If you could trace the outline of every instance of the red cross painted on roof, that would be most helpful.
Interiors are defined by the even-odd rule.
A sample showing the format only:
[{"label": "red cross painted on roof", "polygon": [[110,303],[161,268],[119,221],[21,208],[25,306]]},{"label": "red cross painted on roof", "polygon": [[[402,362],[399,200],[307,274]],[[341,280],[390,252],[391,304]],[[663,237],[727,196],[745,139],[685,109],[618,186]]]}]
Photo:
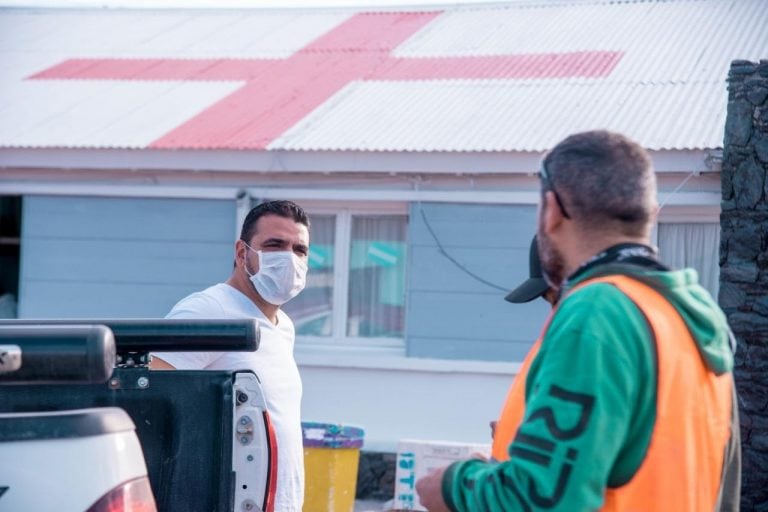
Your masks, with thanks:
[{"label": "red cross painted on roof", "polygon": [[32,79],[180,80],[212,80],[245,81],[244,85],[152,143],[149,147],[169,149],[191,148],[204,149],[264,149],[274,140],[351,81],[358,80],[499,79],[590,77],[608,76],[620,59],[622,52],[602,51],[469,57],[401,58],[390,56],[392,50],[438,16],[440,12],[414,13],[363,13],[355,15],[286,59],[70,59],[34,75]]}]

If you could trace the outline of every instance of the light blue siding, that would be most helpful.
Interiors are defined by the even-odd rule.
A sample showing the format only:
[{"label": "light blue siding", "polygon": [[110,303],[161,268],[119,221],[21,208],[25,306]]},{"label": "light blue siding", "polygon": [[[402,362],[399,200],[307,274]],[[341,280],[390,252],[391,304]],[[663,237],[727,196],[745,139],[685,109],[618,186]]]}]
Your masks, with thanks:
[{"label": "light blue siding", "polygon": [[67,197],[29,196],[25,198],[23,206],[19,316],[23,318],[126,317],[161,317],[185,295],[226,279],[232,268],[236,218],[235,201],[174,199]]},{"label": "light blue siding", "polygon": [[[536,208],[531,206],[442,204],[413,204],[409,224],[409,265],[407,274],[406,337],[408,355],[415,357],[504,361],[521,361],[538,334],[550,307],[542,299],[521,305],[511,304],[503,300],[506,293],[528,278],[528,257],[531,238],[535,232]],[[421,210],[445,251],[463,267],[466,272],[442,254],[422,215]],[[471,276],[469,272],[503,289],[499,290]]]}]

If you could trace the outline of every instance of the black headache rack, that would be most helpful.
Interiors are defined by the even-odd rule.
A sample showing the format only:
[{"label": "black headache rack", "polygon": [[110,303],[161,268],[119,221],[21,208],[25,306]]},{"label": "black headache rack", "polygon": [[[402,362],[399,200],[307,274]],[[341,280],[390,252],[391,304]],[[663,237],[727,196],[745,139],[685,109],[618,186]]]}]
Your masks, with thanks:
[{"label": "black headache rack", "polygon": [[112,374],[116,359],[116,351],[113,333],[107,327],[100,325],[69,325],[65,326],[16,324],[2,324],[0,328],[0,385],[8,385],[94,383],[102,383],[108,380]]},{"label": "black headache rack", "polygon": [[[54,364],[85,367],[102,356],[101,368],[117,360],[113,373],[103,371],[74,377],[74,383],[60,384],[64,377],[54,382],[44,379],[34,383],[35,373],[27,375],[25,386],[9,385],[14,372],[0,372],[0,412],[32,412],[120,406],[134,420],[159,511],[190,511],[271,510],[276,476],[275,440],[257,377],[251,371],[150,371],[146,365],[148,353],[154,351],[254,351],[258,345],[259,332],[256,320],[98,319],[72,320],[20,320],[0,321],[0,347],[21,349],[21,372],[47,359],[49,367],[54,345],[62,339],[71,340],[62,352],[68,356]],[[34,355],[42,344],[49,348]],[[110,351],[111,335],[116,353]],[[70,377],[74,370],[61,371]],[[80,334],[80,345],[73,341]],[[87,340],[102,339],[102,343]]]},{"label": "black headache rack", "polygon": [[[116,345],[117,365],[129,367],[148,365],[148,352],[199,351],[257,351],[259,340],[259,329],[257,320],[241,319],[223,320],[191,319],[26,319],[24,320],[0,320],[0,329],[17,327],[22,328],[36,327],[40,329],[65,326],[85,326],[104,325],[112,331]],[[0,341],[14,336],[9,332],[4,334],[0,333]],[[45,334],[40,334],[41,340]]]}]

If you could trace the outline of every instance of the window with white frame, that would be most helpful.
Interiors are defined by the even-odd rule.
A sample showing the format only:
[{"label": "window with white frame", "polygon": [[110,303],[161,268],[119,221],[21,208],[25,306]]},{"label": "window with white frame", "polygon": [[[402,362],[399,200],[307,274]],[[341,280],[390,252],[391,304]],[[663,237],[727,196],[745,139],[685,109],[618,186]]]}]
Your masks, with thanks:
[{"label": "window with white frame", "polygon": [[408,220],[404,206],[387,208],[349,208],[333,210],[305,207],[310,215],[311,224],[310,237],[309,271],[306,288],[301,294],[283,307],[295,324],[298,340],[305,342],[319,341],[326,343],[402,346],[404,333],[405,297],[406,241]]}]

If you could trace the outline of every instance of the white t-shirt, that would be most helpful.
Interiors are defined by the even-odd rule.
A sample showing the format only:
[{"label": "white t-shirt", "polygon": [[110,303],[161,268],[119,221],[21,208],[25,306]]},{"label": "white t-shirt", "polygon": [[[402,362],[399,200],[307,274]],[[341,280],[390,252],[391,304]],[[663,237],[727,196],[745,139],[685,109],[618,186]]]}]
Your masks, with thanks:
[{"label": "white t-shirt", "polygon": [[278,474],[275,512],[301,512],[304,492],[303,446],[300,413],[302,385],[298,369],[293,354],[295,335],[293,323],[284,312],[278,310],[278,325],[272,324],[249,298],[228,284],[220,283],[200,292],[191,294],[177,303],[165,318],[215,318],[220,319],[255,318],[259,321],[260,341],[258,350],[254,352],[197,352],[159,353],[153,354],[179,369],[205,369],[226,370],[251,369],[259,377],[270,416],[276,432],[278,447]]}]

